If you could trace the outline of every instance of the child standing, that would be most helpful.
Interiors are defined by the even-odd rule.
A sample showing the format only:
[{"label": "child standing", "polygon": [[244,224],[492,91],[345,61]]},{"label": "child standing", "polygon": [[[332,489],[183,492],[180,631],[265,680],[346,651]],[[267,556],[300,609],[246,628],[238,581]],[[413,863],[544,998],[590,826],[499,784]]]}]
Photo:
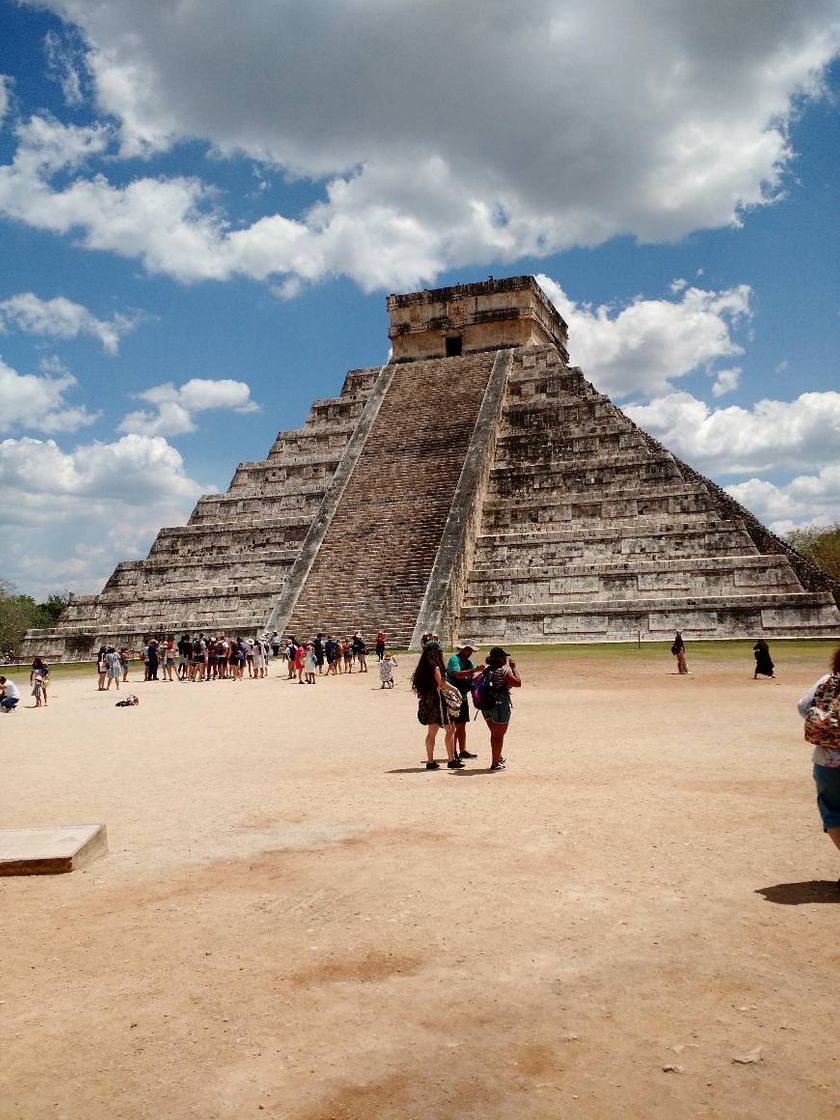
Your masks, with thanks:
[{"label": "child standing", "polygon": [[306,647],[305,656],[305,675],[307,684],[315,684],[315,671],[318,664],[318,655],[313,643],[308,643]]},{"label": "child standing", "polygon": [[397,663],[396,659],[389,653],[383,651],[383,655],[379,662],[379,672],[381,683],[381,689],[390,688],[394,687],[394,681],[393,670]]},{"label": "child standing", "polygon": [[43,682],[44,678],[41,670],[34,670],[32,676],[32,681],[33,685],[32,694],[35,698],[35,708],[43,706]]}]

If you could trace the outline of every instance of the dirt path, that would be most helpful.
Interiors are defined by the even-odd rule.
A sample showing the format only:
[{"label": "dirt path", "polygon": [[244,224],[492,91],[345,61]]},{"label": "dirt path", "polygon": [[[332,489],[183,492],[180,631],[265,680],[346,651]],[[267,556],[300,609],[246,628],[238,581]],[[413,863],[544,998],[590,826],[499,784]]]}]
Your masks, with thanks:
[{"label": "dirt path", "polygon": [[838,1117],[840,1066],[836,1037],[839,897],[827,885],[840,874],[840,858],[820,830],[795,699],[823,669],[821,657],[799,662],[776,682],[755,682],[743,661],[703,664],[697,677],[678,678],[668,662],[525,657],[518,659],[524,680],[508,738],[509,771],[490,776],[485,728],[470,726],[482,757],[466,771],[427,773],[404,659],[394,692],[380,692],[375,673],[300,687],[280,679],[199,685],[135,684],[141,707],[121,710],[88,679],[55,680],[49,708],[0,718],[2,827],[106,821],[110,855],[72,875],[0,880],[4,950],[0,1018],[0,1117],[4,1120],[192,1120],[263,1115],[291,1120],[512,1120],[646,1117]]}]

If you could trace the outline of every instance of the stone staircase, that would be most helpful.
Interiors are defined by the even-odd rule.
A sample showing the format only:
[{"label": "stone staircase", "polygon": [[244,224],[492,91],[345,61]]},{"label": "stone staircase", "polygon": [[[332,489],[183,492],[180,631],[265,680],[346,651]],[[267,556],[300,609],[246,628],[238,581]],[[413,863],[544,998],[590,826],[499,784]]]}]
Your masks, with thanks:
[{"label": "stone staircase", "polygon": [[495,358],[495,352],[413,362],[392,367],[392,381],[284,630],[299,637],[321,632],[345,636],[360,628],[369,641],[382,626],[391,644],[406,648],[412,635]]},{"label": "stone staircase", "polygon": [[831,594],[820,586],[802,587],[807,566],[787,548],[759,525],[764,535],[758,542],[754,518],[637,428],[608,398],[596,392],[577,369],[568,367],[558,349],[549,346],[517,351],[508,387],[458,632],[479,642],[614,641],[665,639],[678,628],[689,636],[836,635],[840,617]]}]

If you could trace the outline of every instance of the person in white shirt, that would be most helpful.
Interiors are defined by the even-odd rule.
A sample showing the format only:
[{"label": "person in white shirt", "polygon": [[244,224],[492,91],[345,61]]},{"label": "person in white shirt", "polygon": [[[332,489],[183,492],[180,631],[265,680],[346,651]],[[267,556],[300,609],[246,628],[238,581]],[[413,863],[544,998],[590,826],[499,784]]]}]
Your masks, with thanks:
[{"label": "person in white shirt", "polygon": [[389,653],[384,652],[378,663],[381,683],[381,689],[390,688],[394,688],[394,676],[393,671],[397,663],[396,659]]},{"label": "person in white shirt", "polygon": [[4,676],[0,675],[0,708],[7,713],[12,712],[19,702],[20,696],[18,687],[10,680]]}]

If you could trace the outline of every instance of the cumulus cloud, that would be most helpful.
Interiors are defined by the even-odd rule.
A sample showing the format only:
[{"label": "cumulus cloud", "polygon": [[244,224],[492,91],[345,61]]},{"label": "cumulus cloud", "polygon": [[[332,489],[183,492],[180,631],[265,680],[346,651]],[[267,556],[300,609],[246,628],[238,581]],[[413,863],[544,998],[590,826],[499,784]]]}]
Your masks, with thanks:
[{"label": "cumulus cloud", "polygon": [[[83,246],[141,258],[151,272],[163,272],[182,280],[222,279],[232,274],[222,220],[209,209],[213,191],[195,179],[180,177],[166,179],[138,178],[125,187],[113,187],[102,174],[86,177],[75,173],[93,159],[113,152],[114,132],[109,126],[101,124],[81,127],[64,125],[50,118],[35,116],[17,128],[19,143],[12,163],[0,167],[0,211],[32,226],[61,234],[77,231]],[[51,182],[60,172],[69,184],[56,189]]]},{"label": "cumulus cloud", "polygon": [[58,372],[38,374],[20,374],[0,359],[0,432],[8,432],[18,428],[49,433],[74,431],[96,421],[98,414],[90,414],[84,406],[74,406],[67,403],[65,393],[77,384],[75,377],[59,367]]},{"label": "cumulus cloud", "polygon": [[[707,291],[693,287],[679,287],[673,300],[636,298],[624,307],[600,306],[596,308],[572,301],[556,281],[541,274],[537,278],[543,290],[569,325],[569,355],[601,391],[616,397],[638,392],[650,395],[667,390],[673,381],[700,368],[712,372],[715,361],[742,353],[742,347],[733,337],[733,331],[750,320],[751,289],[745,284],[721,291]],[[717,373],[722,393],[737,385],[737,370],[725,370]]]},{"label": "cumulus cloud", "polygon": [[822,75],[840,42],[835,0],[802,0],[798,5],[733,5],[725,0],[635,6],[631,19],[622,0],[537,0],[513,10],[506,0],[353,3],[333,0],[315,6],[262,0],[206,0],[198,22],[192,6],[169,0],[151,6],[126,0],[41,0],[83,36],[96,106],[116,127],[88,139],[88,157],[102,140],[124,157],[155,154],[185,139],[203,139],[218,157],[243,156],[325,184],[322,200],[302,216],[270,213],[243,228],[231,221],[207,185],[195,179],[140,178],[117,187],[101,173],[62,173],[34,149],[45,140],[23,129],[15,162],[0,177],[0,208],[26,222],[61,233],[79,230],[84,245],[142,259],[146,268],[186,280],[247,276],[311,280],[343,272],[367,289],[429,283],[443,268],[544,255],[575,245],[596,245],[620,233],[656,241],[738,222],[745,210],[777,199],[791,157],[786,128],[801,96],[820,96]]},{"label": "cumulus cloud", "polygon": [[181,455],[161,437],[127,435],[112,443],[94,441],[64,452],[54,440],[12,439],[0,440],[0,485],[4,494],[4,517],[0,532],[0,551],[7,558],[5,576],[37,596],[67,587],[82,592],[99,591],[118,561],[145,555],[161,525],[183,524],[200,493],[213,489],[188,477]]},{"label": "cumulus cloud", "polygon": [[677,455],[708,473],[725,475],[789,470],[793,463],[798,467],[821,467],[827,463],[840,462],[840,392],[806,392],[791,401],[761,400],[748,409],[734,406],[715,410],[688,393],[674,393],[652,400],[649,404],[624,406],[624,411],[642,428],[654,436]]},{"label": "cumulus cloud", "polygon": [[25,488],[32,495],[44,494],[62,498],[77,497],[120,500],[133,504],[146,504],[149,500],[169,493],[195,498],[200,491],[199,486],[185,475],[182,455],[163,438],[129,434],[112,443],[93,442],[69,452],[63,451],[53,439],[44,441],[30,438],[0,440],[0,479],[4,486]]},{"label": "cumulus cloud", "polygon": [[112,355],[117,353],[121,337],[135,328],[139,320],[139,316],[114,315],[110,320],[99,319],[83,306],[63,297],[44,300],[30,292],[18,294],[0,302],[0,332],[12,326],[29,333],[65,339],[75,338],[81,335],[90,335],[98,339],[106,351]]},{"label": "cumulus cloud", "polygon": [[749,509],[775,532],[783,535],[794,529],[809,525],[828,526],[840,522],[840,463],[822,468],[817,474],[797,476],[785,485],[777,485],[765,480],[754,478],[727,487],[727,491],[738,501]]},{"label": "cumulus cloud", "polygon": [[134,395],[138,398],[156,406],[156,411],[138,410],[125,415],[117,430],[148,436],[173,436],[196,431],[193,413],[216,409],[227,409],[239,413],[257,412],[260,406],[251,399],[249,386],[244,382],[228,379],[195,379],[188,381],[179,388],[168,382]]}]

